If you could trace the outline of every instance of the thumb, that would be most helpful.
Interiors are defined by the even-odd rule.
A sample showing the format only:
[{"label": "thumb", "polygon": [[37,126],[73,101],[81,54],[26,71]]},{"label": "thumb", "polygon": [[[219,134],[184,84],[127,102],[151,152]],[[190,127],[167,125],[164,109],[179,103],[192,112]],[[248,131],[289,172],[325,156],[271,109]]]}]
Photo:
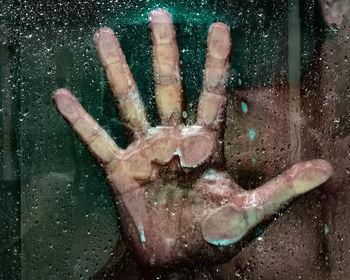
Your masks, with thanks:
[{"label": "thumb", "polygon": [[244,192],[245,204],[240,208],[231,204],[227,204],[217,209],[206,217],[201,226],[203,238],[209,243],[219,246],[226,246],[231,245],[243,238],[245,234],[264,219],[268,215],[279,209],[289,200],[313,189],[328,180],[333,175],[333,168],[326,160],[312,160],[306,162],[300,163],[293,166],[288,170],[255,190]]}]

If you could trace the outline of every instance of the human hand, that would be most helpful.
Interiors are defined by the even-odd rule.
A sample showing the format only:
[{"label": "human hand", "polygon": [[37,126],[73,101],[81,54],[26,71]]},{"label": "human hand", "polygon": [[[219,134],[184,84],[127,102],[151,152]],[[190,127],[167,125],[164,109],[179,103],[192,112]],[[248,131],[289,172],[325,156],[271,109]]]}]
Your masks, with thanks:
[{"label": "human hand", "polygon": [[57,108],[100,165],[107,178],[116,202],[125,239],[141,263],[157,267],[164,267],[187,262],[221,262],[232,256],[239,243],[251,229],[291,199],[320,185],[332,175],[333,170],[329,163],[323,160],[313,160],[297,164],[274,179],[254,190],[244,190],[234,183],[225,170],[223,150],[223,136],[225,120],[226,99],[225,95],[231,51],[231,40],[229,28],[222,23],[216,23],[211,26],[208,37],[206,62],[203,77],[203,85],[198,107],[196,125],[188,126],[183,118],[183,102],[178,49],[170,15],[164,10],[156,10],[150,13],[150,24],[152,32],[156,101],[162,126],[149,127],[144,108],[133,78],[117,39],[112,30],[104,28],[97,31],[94,39],[97,51],[104,67],[111,90],[121,115],[134,134],[134,142],[125,150],[118,148],[114,141],[88,114],[73,95],[66,89],[57,89],[54,98]]}]

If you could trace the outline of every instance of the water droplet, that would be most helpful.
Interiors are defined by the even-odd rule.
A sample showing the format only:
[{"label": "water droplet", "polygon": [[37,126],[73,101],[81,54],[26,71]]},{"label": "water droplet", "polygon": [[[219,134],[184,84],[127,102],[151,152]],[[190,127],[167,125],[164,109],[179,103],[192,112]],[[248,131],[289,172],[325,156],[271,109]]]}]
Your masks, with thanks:
[{"label": "water droplet", "polygon": [[245,102],[241,102],[241,106],[244,113],[247,113],[248,111],[248,107],[246,103]]},{"label": "water droplet", "polygon": [[252,127],[249,131],[249,140],[252,141],[254,140],[255,136],[255,131]]}]

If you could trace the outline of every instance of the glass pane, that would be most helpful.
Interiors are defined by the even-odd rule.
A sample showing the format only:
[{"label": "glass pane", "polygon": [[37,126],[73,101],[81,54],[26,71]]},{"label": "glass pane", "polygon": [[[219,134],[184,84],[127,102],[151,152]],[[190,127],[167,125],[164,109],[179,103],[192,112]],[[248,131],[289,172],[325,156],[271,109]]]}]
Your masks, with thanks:
[{"label": "glass pane", "polygon": [[287,210],[275,212],[269,223],[260,224],[251,231],[253,238],[222,264],[198,265],[177,272],[169,271],[151,276],[177,280],[181,276],[196,279],[348,279],[350,275],[348,254],[349,196],[347,192],[350,170],[349,156],[350,106],[349,62],[350,6],[347,0],[328,1],[324,0],[254,0],[108,1],[40,1],[9,1],[3,4],[0,14],[1,155],[2,169],[0,237],[1,243],[0,264],[0,279],[90,279],[101,279],[104,272],[109,276],[114,269],[117,278],[128,275],[126,279],[140,279],[146,272],[138,267],[122,240],[118,213],[105,178],[90,154],[57,111],[52,101],[54,91],[59,88],[67,88],[74,93],[88,113],[107,131],[122,149],[130,145],[129,132],[118,117],[103,68],[94,48],[93,35],[97,29],[107,26],[115,31],[140,92],[151,126],[159,125],[154,90],[152,63],[152,41],[148,23],[150,11],[159,8],[168,10],[173,19],[179,49],[185,107],[183,113],[192,125],[195,121],[205,62],[208,30],[213,23],[220,21],[229,26],[233,45],[227,88],[227,115],[224,142],[225,168],[237,184],[248,190],[256,188],[298,162],[319,158],[329,160],[335,171],[333,178],[319,188],[300,197]]}]

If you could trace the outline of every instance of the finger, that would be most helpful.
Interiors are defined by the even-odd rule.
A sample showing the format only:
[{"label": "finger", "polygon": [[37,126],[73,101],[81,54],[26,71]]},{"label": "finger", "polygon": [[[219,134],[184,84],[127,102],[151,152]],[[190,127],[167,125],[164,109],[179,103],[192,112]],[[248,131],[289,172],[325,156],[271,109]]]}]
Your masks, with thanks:
[{"label": "finger", "polygon": [[152,34],[153,50],[153,64],[155,84],[156,101],[160,118],[163,125],[175,125],[182,122],[183,100],[181,81],[178,46],[177,45],[175,32],[171,16],[167,11],[160,9],[150,12],[150,26]]},{"label": "finger", "polygon": [[247,192],[245,205],[241,208],[228,204],[218,209],[206,217],[201,226],[203,237],[206,241],[214,245],[221,246],[226,246],[231,245],[242,239],[247,233],[267,216],[277,210],[286,202],[293,198],[313,189],[326,181],[332,176],[333,172],[332,166],[326,161],[322,160],[313,160],[294,165],[292,168],[286,171],[276,178],[255,190]]},{"label": "finger", "polygon": [[229,29],[224,23],[214,23],[211,27],[209,31],[207,43],[207,53],[205,67],[203,75],[203,84],[198,106],[197,120],[197,124],[210,126],[216,130],[219,130],[224,122],[224,114],[226,102],[225,94],[229,71],[231,52],[231,38]]},{"label": "finger", "polygon": [[95,158],[102,164],[107,164],[114,160],[115,157],[119,150],[112,138],[107,134],[83,108],[77,99],[73,95],[71,92],[66,89],[60,89],[55,92],[53,100],[58,110],[81,140],[88,148]]},{"label": "finger", "polygon": [[96,49],[106,73],[107,78],[113,97],[116,102],[121,115],[136,133],[140,133],[147,130],[149,126],[145,113],[145,109],[133,77],[121,48],[118,40],[114,33],[111,29],[104,27],[97,31],[94,37],[94,41]]},{"label": "finger", "polygon": [[331,177],[333,173],[333,168],[326,160],[312,160],[301,163],[295,165],[277,177],[271,180],[262,186],[249,192],[247,197],[246,208],[252,208],[257,207],[262,209],[265,213],[278,210],[278,208],[286,202],[321,185]]}]

